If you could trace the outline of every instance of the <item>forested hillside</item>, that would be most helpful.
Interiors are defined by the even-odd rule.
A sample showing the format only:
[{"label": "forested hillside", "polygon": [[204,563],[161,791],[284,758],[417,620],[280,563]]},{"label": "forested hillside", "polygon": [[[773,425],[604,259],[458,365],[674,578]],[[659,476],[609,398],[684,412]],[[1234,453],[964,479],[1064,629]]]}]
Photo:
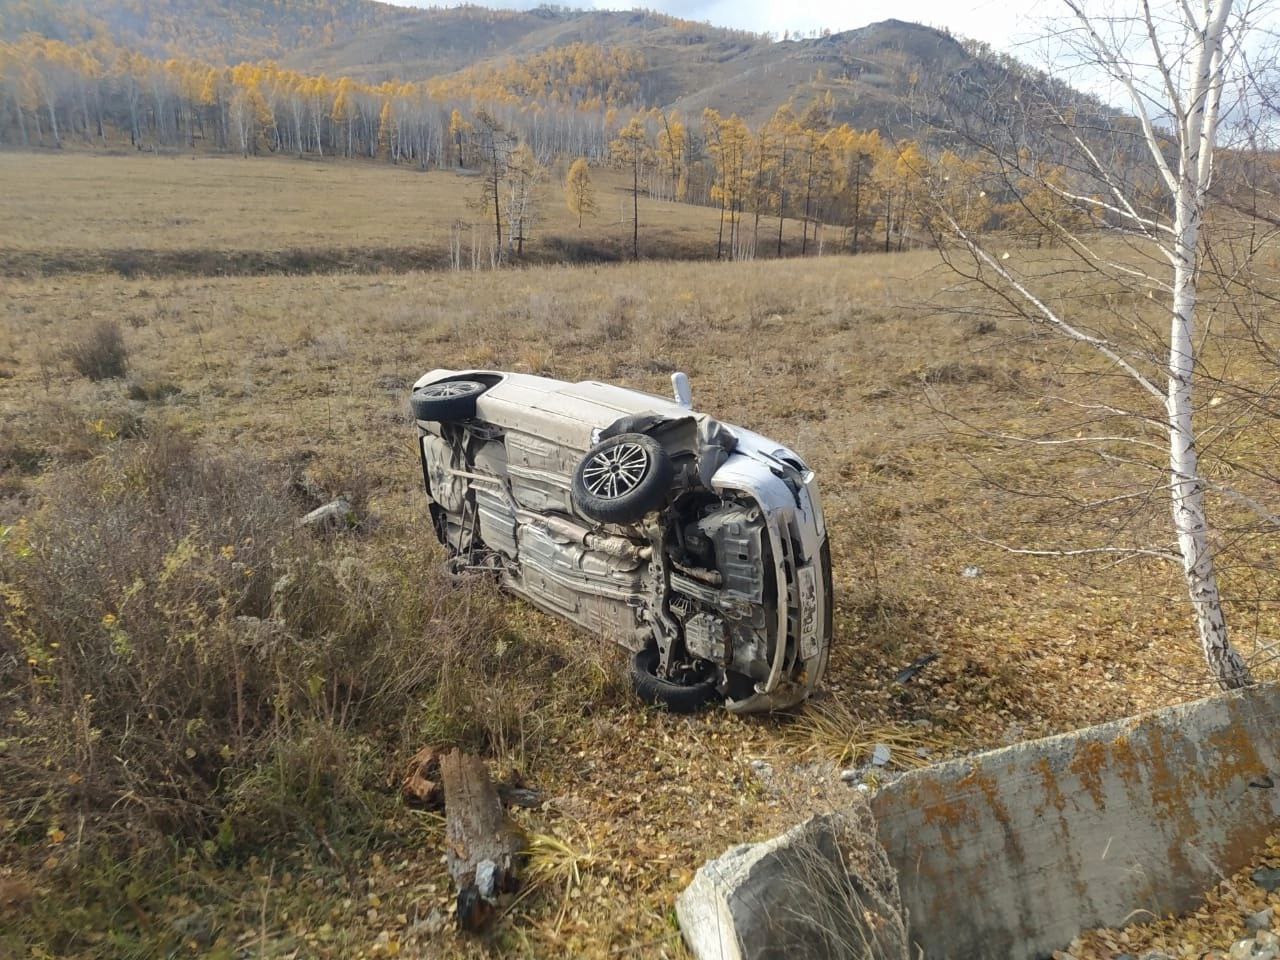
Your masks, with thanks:
[{"label": "forested hillside", "polygon": [[645,11],[573,11],[551,8],[515,12],[465,7],[424,12],[400,22],[353,33],[331,44],[297,49],[283,63],[298,70],[348,76],[372,82],[432,80],[453,95],[518,97],[532,101],[552,89],[557,100],[595,100],[600,89],[572,83],[557,67],[584,51],[620,62],[614,86],[605,98],[610,104],[675,109],[694,115],[709,107],[759,124],[788,102],[800,110],[820,100],[836,120],[900,135],[917,125],[912,111],[920,90],[943,78],[976,74],[997,81],[1015,65],[983,47],[964,44],[943,31],[894,19],[834,35],[780,39],[716,27]]},{"label": "forested hillside", "polygon": [[759,125],[786,103],[798,111],[820,102],[833,120],[898,136],[915,134],[922,91],[944,78],[967,77],[998,85],[1018,65],[990,50],[918,24],[890,20],[840,34],[777,39],[645,11],[588,11],[549,6],[521,12],[471,6],[419,9],[360,0],[9,0],[0,4],[0,41],[16,42],[29,33],[75,45],[90,44],[98,53],[112,46],[159,60],[179,58],[221,67],[270,59],[299,74],[344,77],[376,86],[432,81],[428,89],[438,98],[547,102],[589,108],[599,106],[674,109],[693,116],[708,107]]}]

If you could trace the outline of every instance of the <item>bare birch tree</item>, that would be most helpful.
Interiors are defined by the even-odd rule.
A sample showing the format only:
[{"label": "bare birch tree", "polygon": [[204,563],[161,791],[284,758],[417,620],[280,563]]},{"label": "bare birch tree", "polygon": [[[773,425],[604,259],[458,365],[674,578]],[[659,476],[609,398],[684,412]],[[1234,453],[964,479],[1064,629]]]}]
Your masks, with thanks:
[{"label": "bare birch tree", "polygon": [[[1175,558],[1180,565],[1205,660],[1215,681],[1228,690],[1251,683],[1251,671],[1230,637],[1215,559],[1218,545],[1209,521],[1206,492],[1233,509],[1247,508],[1272,536],[1280,530],[1280,519],[1254,496],[1205,473],[1202,463],[1196,389],[1205,379],[1204,354],[1222,328],[1200,323],[1207,285],[1229,298],[1240,294],[1209,242],[1215,208],[1230,191],[1215,183],[1215,159],[1223,148],[1224,116],[1249,114],[1251,10],[1233,0],[1135,0],[1090,10],[1082,0],[1064,0],[1069,17],[1054,37],[1066,64],[1106,78],[1125,95],[1124,116],[1096,101],[1067,102],[1063,85],[1045,75],[993,97],[985,135],[971,138],[1002,171],[1009,201],[1056,233],[1073,270],[1094,284],[1119,283],[1140,293],[1142,309],[1152,304],[1164,317],[1164,329],[1145,327],[1137,306],[1111,324],[1094,323],[1077,299],[1055,296],[1052,282],[1064,272],[1027,269],[1027,259],[996,251],[945,204],[945,190],[932,194],[945,257],[962,272],[1000,294],[1015,314],[1064,340],[1074,350],[1089,350],[1105,368],[1127,380],[1141,401],[1122,411],[1097,398],[1071,400],[1076,406],[1126,417],[1136,428],[1122,436],[1082,436],[1032,441],[1046,444],[1097,443],[1110,464],[1135,463],[1164,472],[1155,487],[1170,505],[1175,550],[1126,550]],[[1026,186],[1055,195],[1074,216],[1055,215],[1055,204],[1028,204]],[[1070,177],[1051,179],[1035,173],[1042,157],[1067,166]],[[1022,552],[1068,555],[1126,551],[1111,546]]]}]

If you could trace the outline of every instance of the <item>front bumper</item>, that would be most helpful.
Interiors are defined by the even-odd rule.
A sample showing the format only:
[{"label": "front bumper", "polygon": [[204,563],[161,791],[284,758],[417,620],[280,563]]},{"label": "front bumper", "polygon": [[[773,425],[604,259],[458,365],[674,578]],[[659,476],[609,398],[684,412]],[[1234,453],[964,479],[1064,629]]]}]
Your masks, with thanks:
[{"label": "front bumper", "polygon": [[813,472],[802,472],[780,463],[775,468],[754,457],[733,456],[715,473],[712,484],[715,489],[747,493],[761,505],[769,533],[778,588],[776,638],[768,679],[756,683],[752,695],[725,703],[730,713],[746,713],[783,710],[797,705],[811,694],[823,677],[828,660],[833,626],[830,551]]}]

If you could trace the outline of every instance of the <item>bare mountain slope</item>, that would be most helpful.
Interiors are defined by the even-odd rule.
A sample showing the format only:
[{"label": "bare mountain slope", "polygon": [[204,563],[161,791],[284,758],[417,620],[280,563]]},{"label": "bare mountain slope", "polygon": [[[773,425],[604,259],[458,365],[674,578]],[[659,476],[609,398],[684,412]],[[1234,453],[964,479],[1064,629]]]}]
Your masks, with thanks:
[{"label": "bare mountain slope", "polygon": [[950,34],[922,25],[892,20],[821,38],[780,41],[643,12],[585,11],[546,8],[515,12],[467,7],[418,11],[406,22],[356,32],[334,43],[295,51],[284,61],[295,68],[374,81],[426,79],[518,61],[547,50],[579,43],[640,52],[645,67],[635,76],[642,106],[674,108],[695,116],[708,107],[758,123],[789,101],[800,110],[829,94],[832,120],[887,131],[910,128],[918,121],[922,91],[961,74],[1004,75],[1004,65],[976,56]]},{"label": "bare mountain slope", "polygon": [[416,11],[408,21],[354,33],[331,44],[294,51],[284,62],[294,68],[379,82],[392,79],[406,81],[426,79],[485,64],[524,58],[551,49],[578,43],[640,51],[648,67],[639,79],[645,105],[662,105],[713,80],[723,65],[749,52],[769,49],[770,43],[762,37],[639,11],[577,11],[545,7],[527,11],[502,11],[473,7]]},{"label": "bare mountain slope", "polygon": [[709,83],[681,95],[671,106],[692,115],[709,106],[724,114],[737,113],[752,122],[761,121],[791,99],[801,108],[830,93],[834,119],[857,127],[889,129],[909,122],[918,105],[917,90],[963,71],[1000,70],[994,65],[974,58],[951,35],[917,24],[888,20],[862,28],[817,39],[779,42],[751,51],[729,63]]},{"label": "bare mountain slope", "polygon": [[415,81],[457,71],[483,60],[523,54],[554,45],[554,41],[538,43],[537,37],[555,29],[566,15],[545,8],[531,11],[487,10],[476,6],[406,11],[407,17],[390,25],[347,33],[329,44],[298,49],[283,60],[285,65],[310,72],[349,76],[366,81]]}]

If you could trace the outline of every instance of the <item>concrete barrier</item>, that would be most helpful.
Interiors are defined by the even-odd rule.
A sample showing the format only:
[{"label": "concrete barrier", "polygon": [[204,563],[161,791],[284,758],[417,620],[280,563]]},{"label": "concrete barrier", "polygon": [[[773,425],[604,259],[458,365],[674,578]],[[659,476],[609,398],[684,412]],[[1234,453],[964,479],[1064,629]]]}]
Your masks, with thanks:
[{"label": "concrete barrier", "polygon": [[683,937],[696,960],[824,960],[849,957],[906,960],[910,953],[892,866],[874,839],[874,822],[865,804],[842,811],[814,815],[781,835],[759,843],[739,845],[703,865],[675,904]]},{"label": "concrete barrier", "polygon": [[902,899],[910,914],[911,936],[928,958],[1037,958],[1066,946],[1081,930],[1132,922],[1136,910],[1158,914],[1187,911],[1217,880],[1245,866],[1267,833],[1280,826],[1280,686],[1267,684],[1052,738],[1025,743],[908,773],[879,792],[872,801],[881,842],[897,870]]}]

